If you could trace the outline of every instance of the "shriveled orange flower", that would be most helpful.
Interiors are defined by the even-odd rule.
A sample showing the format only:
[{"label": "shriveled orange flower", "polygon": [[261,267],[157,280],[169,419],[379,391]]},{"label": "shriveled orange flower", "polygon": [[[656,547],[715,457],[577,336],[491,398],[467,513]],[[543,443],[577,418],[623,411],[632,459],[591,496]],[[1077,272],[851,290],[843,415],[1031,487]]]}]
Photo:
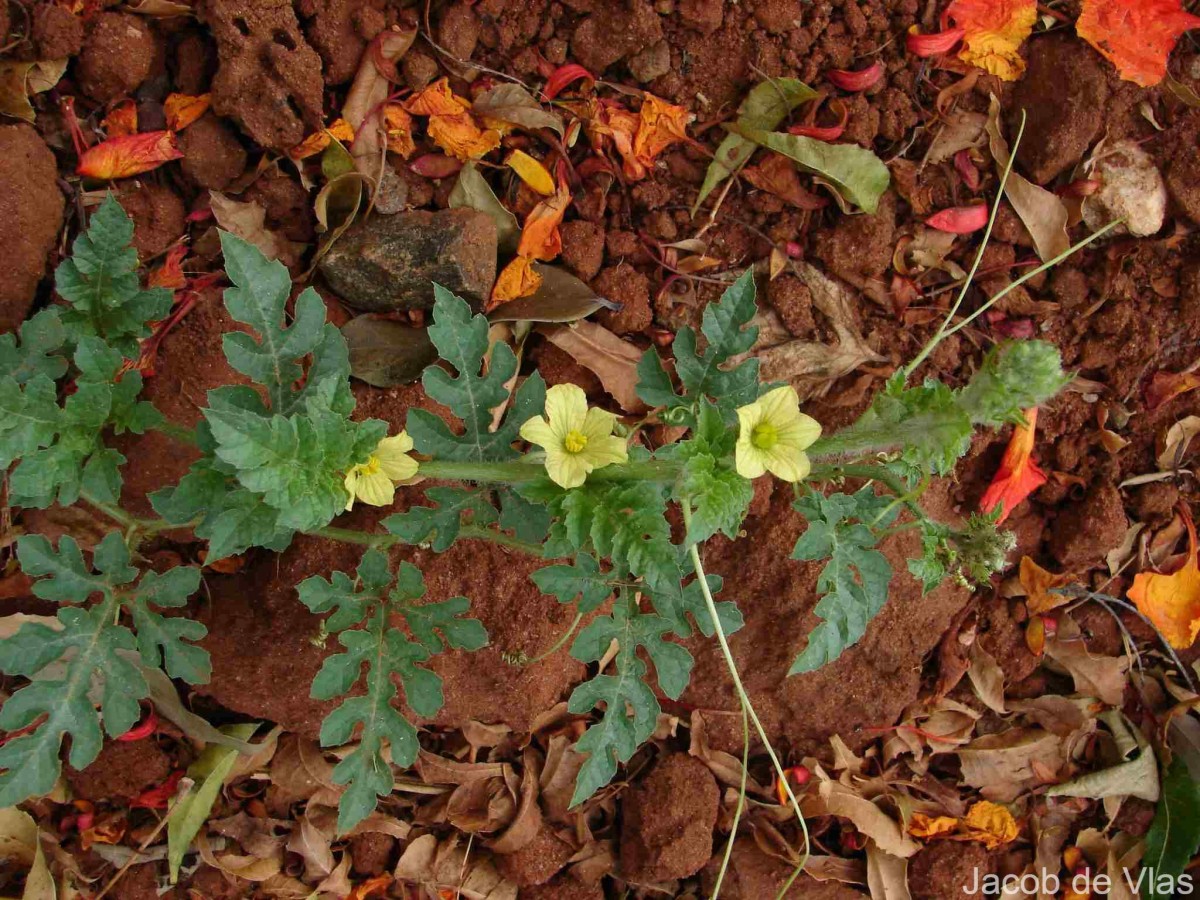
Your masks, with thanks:
[{"label": "shriveled orange flower", "polygon": [[980,801],[973,804],[962,819],[946,816],[931,817],[915,811],[908,829],[911,835],[927,840],[942,838],[957,841],[981,842],[988,850],[994,850],[1016,840],[1020,833],[1018,825],[1008,808],[990,801]]},{"label": "shriveled orange flower", "polygon": [[386,132],[388,150],[399,155],[405,159],[409,158],[416,149],[413,137],[413,121],[411,115],[403,109],[402,105],[395,103],[388,103],[383,110]]},{"label": "shriveled orange flower", "polygon": [[639,117],[619,104],[612,101],[600,101],[596,111],[596,116],[592,123],[594,133],[610,138],[623,160],[622,170],[627,179],[636,181],[646,177],[646,167],[637,160],[633,147],[636,132],[640,122]]},{"label": "shriveled orange flower", "polygon": [[500,273],[484,311],[490,311],[507,301],[531,295],[539,289],[544,278],[533,268],[534,260],[527,257],[517,256]]},{"label": "shriveled orange flower", "polygon": [[639,123],[633,142],[633,152],[638,161],[647,167],[652,166],[659,155],[668,147],[687,140],[686,128],[690,115],[684,107],[673,105],[647,93],[639,114]]},{"label": "shriveled orange flower", "polygon": [[211,94],[191,95],[172,93],[167,98],[164,104],[164,109],[167,125],[170,130],[177,132],[183,130],[202,116],[209,108],[211,104]]},{"label": "shriveled orange flower", "polygon": [[480,129],[468,111],[454,115],[435,115],[431,117],[427,126],[428,135],[443,151],[463,162],[482,157],[499,146],[501,136],[498,131],[491,129]]},{"label": "shriveled orange flower", "polygon": [[176,244],[167,253],[162,265],[152,271],[148,279],[148,286],[177,290],[186,286],[187,279],[182,269],[182,261],[188,249],[185,244]]},{"label": "shriveled orange flower", "polygon": [[957,55],[961,60],[997,76],[1003,80],[1014,81],[1025,72],[1025,63],[1019,53],[1020,46],[1029,37],[1037,20],[1037,0],[954,0],[943,15],[943,22],[949,21],[964,31],[962,47]]},{"label": "shriveled orange flower", "polygon": [[562,242],[559,227],[571,200],[570,190],[565,178],[560,178],[555,193],[537,204],[526,218],[518,246],[518,256],[545,261],[549,261],[555,258],[562,252]]},{"label": "shriveled orange flower", "polygon": [[339,118],[327,128],[321,130],[309,136],[299,144],[288,151],[289,158],[297,161],[323,152],[329,145],[334,138],[347,145],[353,142],[355,135],[355,129],[346,120]]},{"label": "shriveled orange flower", "polygon": [[1038,409],[1034,408],[1024,412],[1029,427],[1015,426],[1009,445],[1002,459],[998,472],[981,500],[981,510],[985,513],[991,513],[997,506],[1001,506],[1001,513],[997,521],[1002,522],[1010,515],[1013,509],[1046,480],[1046,476],[1031,458],[1034,442]]},{"label": "shriveled orange flower", "polygon": [[940,816],[932,817],[920,812],[913,812],[908,829],[909,834],[917,838],[928,839],[939,837],[955,833],[958,827],[959,819],[951,816]]},{"label": "shriveled orange flower", "polygon": [[109,139],[136,134],[138,130],[138,116],[136,103],[129,99],[121,102],[106,114],[101,124]]},{"label": "shriveled orange flower", "polygon": [[455,95],[450,88],[448,78],[444,77],[431,84],[402,103],[404,109],[411,114],[421,116],[455,116],[470,110],[470,102]]},{"label": "shriveled orange flower", "polygon": [[1077,33],[1113,64],[1122,78],[1144,87],[1154,86],[1163,80],[1167,72],[1167,60],[1179,37],[1188,30],[1200,28],[1200,18],[1185,11],[1180,0],[1084,0],[1076,26]]},{"label": "shriveled orange flower", "polygon": [[1171,575],[1145,571],[1136,575],[1128,594],[1142,614],[1147,617],[1175,649],[1186,649],[1192,646],[1200,632],[1200,564],[1197,559],[1198,550],[1196,530],[1189,507],[1181,503],[1178,509],[1188,532],[1188,549],[1185,564]]},{"label": "shriveled orange flower", "polygon": [[174,133],[167,131],[156,131],[113,138],[91,147],[82,154],[76,171],[79,176],[107,180],[121,179],[149,171],[167,162],[184,156],[177,147]]}]

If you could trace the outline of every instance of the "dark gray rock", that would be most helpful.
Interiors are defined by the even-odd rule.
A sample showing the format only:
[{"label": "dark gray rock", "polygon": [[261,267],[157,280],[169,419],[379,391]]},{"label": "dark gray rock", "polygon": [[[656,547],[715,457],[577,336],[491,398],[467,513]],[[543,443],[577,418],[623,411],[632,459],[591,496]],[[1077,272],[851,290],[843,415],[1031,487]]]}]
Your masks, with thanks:
[{"label": "dark gray rock", "polygon": [[383,312],[432,308],[434,281],[479,307],[488,295],[496,277],[497,233],[494,222],[487,214],[464,208],[433,212],[409,211],[387,216],[376,216],[356,223],[347,230],[319,265],[329,285],[346,304],[359,310]]}]

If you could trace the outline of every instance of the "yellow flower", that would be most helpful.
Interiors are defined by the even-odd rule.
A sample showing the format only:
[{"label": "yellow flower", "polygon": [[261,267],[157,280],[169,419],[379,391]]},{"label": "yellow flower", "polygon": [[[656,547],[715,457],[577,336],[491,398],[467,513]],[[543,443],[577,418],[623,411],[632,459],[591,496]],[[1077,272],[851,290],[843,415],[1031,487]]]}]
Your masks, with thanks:
[{"label": "yellow flower", "polygon": [[383,438],[364,462],[353,466],[346,475],[344,485],[350,496],[346,506],[347,512],[352,508],[356,499],[373,506],[386,506],[392,503],[395,491],[395,483],[405,481],[415,476],[418,470],[418,462],[406,454],[413,449],[413,440],[403,431],[397,435]]},{"label": "yellow flower", "polygon": [[584,391],[575,384],[552,386],[546,393],[546,417],[538,416],[530,419],[521,426],[520,433],[522,438],[543,448],[546,454],[546,469],[551,479],[561,487],[572,488],[583,484],[589,472],[610,464],[627,462],[626,441],[612,434],[617,418],[614,414],[595,408],[588,409]]},{"label": "yellow flower", "polygon": [[756,478],[768,470],[785,481],[796,482],[805,478],[812,467],[804,451],[821,435],[821,426],[817,421],[799,411],[799,398],[791,386],[783,386],[770,391],[756,401],[737,410],[740,427],[735,453],[735,463],[738,474],[749,479]]}]

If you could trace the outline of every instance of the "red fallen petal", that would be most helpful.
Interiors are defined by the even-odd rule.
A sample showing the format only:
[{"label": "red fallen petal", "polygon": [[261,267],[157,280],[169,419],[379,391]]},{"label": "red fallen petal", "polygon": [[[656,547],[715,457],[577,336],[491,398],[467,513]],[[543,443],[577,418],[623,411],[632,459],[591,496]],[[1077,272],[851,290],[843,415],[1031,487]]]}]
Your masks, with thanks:
[{"label": "red fallen petal", "polygon": [[169,804],[170,799],[174,797],[180,781],[183,777],[184,771],[180,769],[172,772],[165,781],[155,787],[143,792],[131,800],[129,805],[131,809],[139,808],[152,809],[165,809]]},{"label": "red fallen petal", "polygon": [[1200,375],[1188,372],[1176,373],[1165,371],[1156,371],[1147,385],[1144,392],[1146,407],[1148,411],[1153,411],[1174,398],[1190,391],[1200,388]]},{"label": "red fallen petal", "polygon": [[1046,481],[1047,477],[1031,457],[1035,436],[1037,409],[1033,408],[1025,411],[1028,427],[1016,425],[996,475],[980,502],[980,508],[985,514],[990,513],[999,506],[1001,511],[996,523],[1004,522],[1015,507]]},{"label": "red fallen petal", "polygon": [[785,245],[785,251],[788,257],[792,259],[797,259],[802,257],[804,252],[802,245],[795,241],[788,241]]},{"label": "red fallen petal", "polygon": [[840,122],[833,126],[795,125],[787,127],[788,133],[828,142],[836,141],[842,136],[848,123],[849,111],[847,105],[838,101],[842,108],[842,112]]},{"label": "red fallen petal", "polygon": [[[784,770],[784,774],[796,787],[804,787],[811,779],[812,773],[806,766],[798,765]],[[781,780],[777,776],[775,785],[777,798],[780,805],[786,805],[788,801],[787,793]]]},{"label": "red fallen petal", "polygon": [[1093,179],[1081,179],[1070,183],[1058,189],[1056,192],[1060,197],[1077,199],[1089,196],[1097,192],[1101,186],[1101,182]]},{"label": "red fallen petal", "polygon": [[182,269],[182,261],[187,252],[188,248],[186,244],[175,244],[168,252],[161,266],[152,271],[148,280],[148,287],[160,287],[175,290],[181,289],[186,286],[187,279]]},{"label": "red fallen petal", "polygon": [[1014,319],[1004,318],[993,325],[994,332],[999,336],[1011,339],[1033,339],[1037,333],[1033,320],[1029,318],[1022,318]]},{"label": "red fallen petal", "polygon": [[578,80],[584,79],[593,84],[595,80],[589,71],[578,64],[570,63],[559,67],[549,78],[541,93],[544,100],[552,100],[567,87]]},{"label": "red fallen petal", "polygon": [[156,713],[152,708],[147,715],[138,725],[116,738],[117,741],[126,742],[131,742],[144,739],[151,735],[157,730],[158,724],[158,718]]},{"label": "red fallen petal", "polygon": [[576,172],[581,179],[587,179],[597,174],[606,174],[615,177],[616,173],[613,165],[607,158],[599,156],[589,156],[580,163],[576,168]]},{"label": "red fallen petal", "polygon": [[965,28],[953,28],[941,32],[930,34],[923,34],[911,32],[906,36],[906,46],[909,52],[921,58],[925,58],[945,54],[954,48],[965,35]]},{"label": "red fallen petal", "polygon": [[175,136],[171,131],[156,131],[114,138],[91,147],[81,155],[76,172],[81,176],[106,180],[115,180],[147,172],[169,161],[182,158],[183,154],[177,147]]},{"label": "red fallen petal", "polygon": [[984,228],[987,224],[990,214],[988,208],[984,203],[970,206],[945,209],[929,217],[924,223],[930,227],[940,231],[956,234],[967,234]]},{"label": "red fallen petal", "polygon": [[461,170],[463,163],[457,159],[441,153],[429,153],[415,159],[409,166],[411,170],[422,176],[435,179],[439,179],[453,176]]},{"label": "red fallen petal", "polygon": [[978,191],[981,184],[981,178],[978,170],[972,161],[968,150],[963,149],[954,154],[954,164],[956,169],[969,189],[973,191]]},{"label": "red fallen petal", "polygon": [[855,71],[835,69],[826,73],[827,79],[840,89],[852,92],[859,92],[864,91],[878,84],[885,74],[886,70],[884,64],[878,60],[870,66],[864,69]]},{"label": "red fallen petal", "polygon": [[94,826],[95,820],[95,816],[94,812],[81,812],[75,817],[74,824],[76,829],[81,832],[86,831]]}]

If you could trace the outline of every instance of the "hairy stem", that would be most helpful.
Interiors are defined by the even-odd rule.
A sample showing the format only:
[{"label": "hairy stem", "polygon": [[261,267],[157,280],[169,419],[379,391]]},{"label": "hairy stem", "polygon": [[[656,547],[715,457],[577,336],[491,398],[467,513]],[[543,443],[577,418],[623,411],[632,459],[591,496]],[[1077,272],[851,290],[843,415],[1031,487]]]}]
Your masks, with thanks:
[{"label": "hairy stem", "polygon": [[[327,526],[309,533],[316,536],[341,542],[382,549],[386,549],[402,542],[399,537],[389,534],[372,533],[333,526]],[[542,545],[525,541],[500,531],[482,526],[465,524],[460,526],[459,537],[463,539],[475,539],[484,540],[539,557],[544,556]]]},{"label": "hairy stem", "polygon": [[163,418],[162,420],[153,426],[153,429],[162,433],[181,443],[191,446],[196,446],[197,440],[194,428],[187,427]]},{"label": "hairy stem", "polygon": [[[419,475],[423,477],[457,481],[508,484],[525,484],[545,477],[546,470],[533,453],[522,460],[506,462],[463,462],[434,460],[420,463]],[[590,473],[588,480],[594,483],[640,481],[672,482],[679,473],[679,466],[671,461],[648,460],[620,465],[607,466]]]},{"label": "hairy stem", "polygon": [[[743,711],[750,717],[772,763],[776,774],[786,793],[804,834],[805,850],[801,868],[807,860],[810,850],[809,834],[802,810],[762,723],[747,694],[718,614],[697,545],[693,542],[688,550],[711,621]],[[684,496],[681,505],[685,529],[690,531],[692,515],[690,498]]]}]

